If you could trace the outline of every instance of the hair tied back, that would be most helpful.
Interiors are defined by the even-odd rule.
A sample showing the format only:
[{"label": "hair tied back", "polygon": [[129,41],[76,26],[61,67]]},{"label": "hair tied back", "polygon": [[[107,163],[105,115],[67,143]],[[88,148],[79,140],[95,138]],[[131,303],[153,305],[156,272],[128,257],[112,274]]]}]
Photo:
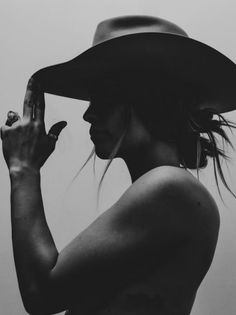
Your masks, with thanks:
[{"label": "hair tied back", "polygon": [[[219,122],[213,119],[214,114],[218,114],[215,110],[206,108],[207,109],[202,109],[194,112],[190,112],[189,115],[189,121],[191,132],[192,133],[197,134],[202,133],[206,133],[210,131],[211,130],[215,129],[215,125],[214,127],[215,122]],[[217,126],[218,128],[218,123]]]}]

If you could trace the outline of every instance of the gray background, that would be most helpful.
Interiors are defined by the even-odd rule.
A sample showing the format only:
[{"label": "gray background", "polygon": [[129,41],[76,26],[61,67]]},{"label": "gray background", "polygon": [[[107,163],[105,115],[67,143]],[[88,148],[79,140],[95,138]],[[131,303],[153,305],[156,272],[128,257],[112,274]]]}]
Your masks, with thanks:
[{"label": "gray background", "polygon": [[[236,0],[171,0],[154,1],[122,0],[117,1],[105,0],[69,0],[43,0],[37,1],[27,0],[15,1],[0,1],[0,12],[1,67],[0,76],[1,88],[0,97],[1,103],[0,120],[1,126],[5,123],[7,111],[11,109],[22,115],[22,104],[28,79],[37,70],[42,67],[71,59],[84,50],[90,47],[97,22],[109,17],[127,14],[147,14],[169,19],[183,27],[191,37],[204,42],[219,50],[234,61],[236,57],[236,42],[235,38],[236,20]],[[71,180],[88,156],[93,145],[88,135],[89,125],[81,119],[88,103],[54,96],[46,95],[46,120],[47,131],[53,123],[64,119],[69,123],[61,134],[55,150],[42,169],[42,191],[47,219],[59,250],[65,246],[70,240],[116,200],[130,184],[130,177],[122,160],[115,160],[108,171],[101,194],[101,202],[98,213],[95,208],[96,184],[105,166],[104,161],[98,160],[96,168],[97,174],[94,181],[91,161],[67,192],[65,191]],[[221,226],[218,245],[213,263],[199,290],[192,315],[235,315],[236,311],[236,200],[220,185],[227,207],[222,204],[217,191],[213,173],[212,162],[209,162],[209,166],[200,172],[200,179],[212,193],[219,207],[221,216]],[[12,253],[10,219],[10,185],[7,168],[1,152],[0,155],[0,188],[1,209],[0,214],[0,303],[1,315],[21,315],[26,314],[22,305],[17,283]],[[228,169],[224,163],[223,168],[228,184],[236,193],[236,177],[235,152],[228,148],[227,153],[233,158]],[[236,111],[224,115],[227,118],[236,121]],[[236,146],[235,131],[233,136],[227,132]]]}]

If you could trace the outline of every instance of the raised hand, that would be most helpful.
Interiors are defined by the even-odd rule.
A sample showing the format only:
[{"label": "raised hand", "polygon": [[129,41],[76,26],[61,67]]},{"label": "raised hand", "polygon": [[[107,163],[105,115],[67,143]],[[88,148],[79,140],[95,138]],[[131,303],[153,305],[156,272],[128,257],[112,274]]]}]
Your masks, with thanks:
[{"label": "raised hand", "polygon": [[8,112],[8,119],[5,125],[1,126],[1,134],[3,154],[6,162],[9,169],[18,169],[23,167],[27,167],[39,170],[54,150],[56,142],[61,131],[67,124],[65,121],[61,121],[53,125],[47,135],[45,128],[44,116],[45,110],[45,106],[44,95],[39,84],[35,80],[34,78],[31,78],[28,83],[24,101],[22,120],[16,112]]}]

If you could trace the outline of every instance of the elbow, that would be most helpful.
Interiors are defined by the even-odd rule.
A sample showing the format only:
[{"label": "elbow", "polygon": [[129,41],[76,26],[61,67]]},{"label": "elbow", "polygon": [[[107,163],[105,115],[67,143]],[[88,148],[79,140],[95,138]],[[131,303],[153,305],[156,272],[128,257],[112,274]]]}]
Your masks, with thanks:
[{"label": "elbow", "polygon": [[27,296],[22,297],[23,304],[26,312],[31,315],[44,314],[49,314],[46,309],[45,304],[39,294],[34,291],[36,290],[32,290]]},{"label": "elbow", "polygon": [[23,298],[23,304],[25,309],[28,314],[33,315],[37,315],[41,314],[48,315],[56,314],[58,313],[66,310],[66,308],[61,305],[58,304],[60,304],[59,300],[52,296],[46,289],[42,292],[40,292],[36,289],[32,289],[28,295],[26,296],[28,297]]},{"label": "elbow", "polygon": [[30,302],[32,301],[27,301],[27,302],[23,300],[23,304],[26,312],[31,315],[44,314],[49,314],[45,312],[46,311],[42,309],[42,307],[35,303]]},{"label": "elbow", "polygon": [[26,290],[21,290],[21,294],[22,300],[25,310],[28,314],[34,315],[41,314],[51,314],[46,311],[45,302],[43,298],[43,297],[38,288],[37,289],[34,285],[30,285],[32,286]]},{"label": "elbow", "polygon": [[41,314],[48,315],[53,313],[49,313],[45,311],[42,307],[37,304],[33,303],[30,303],[26,302],[28,303],[23,302],[25,310],[28,314],[33,315],[37,315]]},{"label": "elbow", "polygon": [[23,301],[23,304],[26,312],[31,315],[39,315],[43,314],[46,315],[50,315],[58,313],[58,311],[51,309],[49,309],[48,305],[42,301],[39,301],[32,300],[28,301]]}]

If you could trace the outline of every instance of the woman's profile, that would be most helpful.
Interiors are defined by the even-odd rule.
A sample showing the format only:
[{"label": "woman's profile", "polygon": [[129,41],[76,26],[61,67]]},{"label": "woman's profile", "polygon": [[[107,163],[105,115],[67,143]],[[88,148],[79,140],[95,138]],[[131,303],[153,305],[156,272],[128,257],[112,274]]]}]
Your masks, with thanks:
[{"label": "woman's profile", "polygon": [[[4,156],[9,171],[11,186],[11,210],[13,250],[19,286],[25,309],[30,314],[52,314],[65,311],[69,315],[119,315],[133,314],[140,315],[186,315],[190,314],[198,289],[212,262],[217,244],[220,222],[217,204],[205,186],[187,170],[207,167],[208,157],[213,158],[216,183],[218,188],[216,166],[226,188],[236,197],[225,181],[220,164],[220,157],[227,158],[224,150],[218,148],[214,132],[232,145],[222,126],[234,127],[233,123],[226,120],[221,114],[236,109],[236,92],[233,84],[236,77],[235,64],[216,50],[189,37],[183,29],[173,23],[156,17],[144,16],[125,16],[105,20],[98,25],[92,47],[72,60],[42,69],[33,75],[28,84],[25,98],[22,119],[17,113],[10,111],[5,125],[0,128]],[[118,157],[124,159],[133,182],[118,201],[103,213],[73,240],[59,254],[47,224],[42,199],[40,181],[40,169],[54,150],[59,134],[66,125],[65,121],[58,122],[46,133],[44,121],[45,105],[43,92],[89,101],[89,106],[83,117],[91,126],[90,133],[95,153],[99,158],[111,161]]]}]

